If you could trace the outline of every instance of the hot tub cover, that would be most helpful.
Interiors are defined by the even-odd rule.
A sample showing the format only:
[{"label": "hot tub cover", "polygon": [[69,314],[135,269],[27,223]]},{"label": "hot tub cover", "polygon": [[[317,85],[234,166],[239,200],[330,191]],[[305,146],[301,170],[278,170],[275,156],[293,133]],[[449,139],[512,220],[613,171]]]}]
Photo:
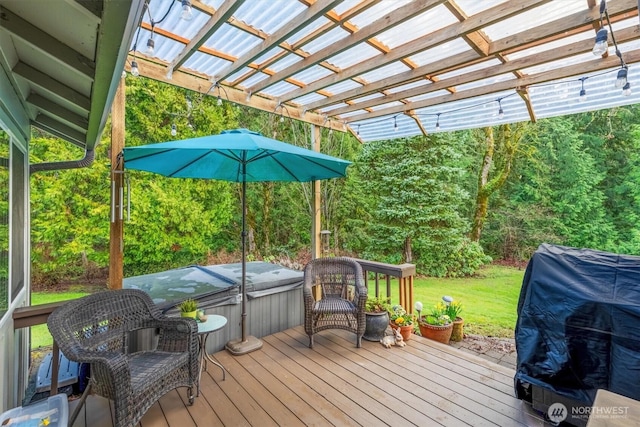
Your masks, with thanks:
[{"label": "hot tub cover", "polygon": [[533,255],[526,269],[518,305],[518,318],[515,331],[517,353],[516,392],[524,383],[538,386],[591,405],[598,389],[604,389],[636,399],[640,399],[640,257],[610,253],[601,251],[542,244]]}]

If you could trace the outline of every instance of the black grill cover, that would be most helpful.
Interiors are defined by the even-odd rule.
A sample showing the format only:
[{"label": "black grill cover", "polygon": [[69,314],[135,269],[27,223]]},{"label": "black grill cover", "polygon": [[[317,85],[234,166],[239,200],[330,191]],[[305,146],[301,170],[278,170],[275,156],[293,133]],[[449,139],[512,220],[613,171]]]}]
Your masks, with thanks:
[{"label": "black grill cover", "polygon": [[517,351],[516,392],[520,386],[530,384],[592,405],[597,389],[605,389],[640,401],[640,257],[610,253],[588,249],[580,249],[542,244],[533,255],[527,266],[519,299],[515,339]]}]

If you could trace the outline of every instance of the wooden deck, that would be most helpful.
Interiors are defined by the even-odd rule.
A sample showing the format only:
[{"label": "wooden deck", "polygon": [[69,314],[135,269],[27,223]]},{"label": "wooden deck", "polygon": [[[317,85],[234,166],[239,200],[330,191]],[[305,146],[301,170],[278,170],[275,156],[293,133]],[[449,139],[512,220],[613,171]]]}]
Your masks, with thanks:
[{"label": "wooden deck", "polygon": [[[544,426],[543,420],[532,412],[528,405],[512,396],[514,371],[454,348],[415,336],[402,348],[386,349],[378,343],[364,341],[361,349],[356,348],[353,334],[339,330],[324,331],[315,336],[315,349],[308,349],[308,339],[301,326],[262,338],[265,344],[261,350],[241,356],[233,356],[224,350],[213,355],[229,372],[223,382],[220,368],[210,365],[202,377],[201,394],[192,406],[185,406],[187,390],[181,389],[169,393],[150,409],[141,422],[141,427],[242,426],[375,426],[379,425],[402,426]],[[74,426],[99,427],[112,426],[108,400],[91,396]],[[77,402],[71,402],[71,412]]]}]

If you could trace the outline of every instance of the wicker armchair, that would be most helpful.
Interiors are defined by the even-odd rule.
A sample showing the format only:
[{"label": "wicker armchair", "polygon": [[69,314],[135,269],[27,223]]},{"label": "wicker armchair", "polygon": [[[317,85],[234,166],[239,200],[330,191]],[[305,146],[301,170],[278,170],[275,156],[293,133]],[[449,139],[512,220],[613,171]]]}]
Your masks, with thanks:
[{"label": "wicker armchair", "polygon": [[[58,308],[50,315],[47,323],[51,334],[67,358],[71,360],[90,364],[90,382],[68,425],[73,424],[90,389],[96,394],[113,400],[115,408],[115,427],[126,427],[136,425],[150,407],[162,396],[169,391],[182,386],[188,387],[189,404],[193,403],[193,389],[196,385],[198,372],[198,348],[197,325],[193,319],[171,318],[162,315],[146,292],[128,289],[102,292],[71,301]],[[132,352],[128,350],[130,332],[149,328],[158,329],[158,344],[154,350]]]},{"label": "wicker armchair", "polygon": [[[309,347],[313,348],[313,334],[326,329],[337,328],[354,332],[356,336],[356,346],[361,348],[361,340],[365,330],[365,304],[367,297],[367,289],[364,284],[362,269],[358,262],[350,258],[321,258],[313,260],[305,267],[304,278],[303,296],[305,313],[305,331],[309,336],[310,340]],[[313,287],[318,285],[315,295]]]}]

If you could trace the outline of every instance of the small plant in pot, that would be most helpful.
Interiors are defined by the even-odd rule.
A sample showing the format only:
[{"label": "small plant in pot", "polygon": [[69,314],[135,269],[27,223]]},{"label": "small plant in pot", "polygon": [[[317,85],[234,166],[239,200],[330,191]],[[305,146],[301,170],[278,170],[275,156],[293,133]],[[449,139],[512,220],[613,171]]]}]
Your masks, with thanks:
[{"label": "small plant in pot", "polygon": [[390,315],[390,323],[391,327],[395,329],[399,329],[404,341],[408,341],[410,338],[414,328],[414,316],[406,311],[401,305],[397,305],[392,308]]},{"label": "small plant in pot", "polygon": [[447,306],[441,302],[436,305],[429,314],[419,317],[419,328],[422,336],[448,345],[450,339],[453,327],[453,323],[447,312]]},{"label": "small plant in pot", "polygon": [[385,334],[386,329],[389,324],[389,311],[390,305],[387,298],[377,297],[369,297],[365,304],[365,314],[366,324],[363,339],[370,341],[380,341]]},{"label": "small plant in pot", "polygon": [[189,298],[181,302],[176,306],[180,312],[181,317],[185,317],[196,318],[197,312],[197,301],[193,299]]}]

